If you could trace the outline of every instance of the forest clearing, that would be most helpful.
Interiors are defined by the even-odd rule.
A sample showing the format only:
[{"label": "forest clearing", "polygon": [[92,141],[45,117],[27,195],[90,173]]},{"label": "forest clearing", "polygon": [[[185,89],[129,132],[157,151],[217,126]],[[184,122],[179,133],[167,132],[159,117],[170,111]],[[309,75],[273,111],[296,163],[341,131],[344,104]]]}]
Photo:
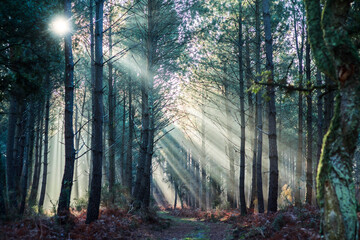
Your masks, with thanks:
[{"label": "forest clearing", "polygon": [[358,240],[360,233],[360,0],[53,0],[3,0],[0,5],[0,239],[290,239],[325,239]]}]

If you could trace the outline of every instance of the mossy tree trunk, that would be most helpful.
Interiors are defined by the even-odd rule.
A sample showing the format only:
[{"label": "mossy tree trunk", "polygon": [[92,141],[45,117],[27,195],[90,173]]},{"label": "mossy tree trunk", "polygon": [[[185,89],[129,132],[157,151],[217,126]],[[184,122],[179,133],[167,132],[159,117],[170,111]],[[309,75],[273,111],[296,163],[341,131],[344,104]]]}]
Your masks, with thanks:
[{"label": "mossy tree trunk", "polygon": [[[352,174],[352,160],[356,148],[357,138],[359,134],[360,116],[359,106],[360,102],[360,60],[358,52],[351,39],[351,23],[358,25],[357,21],[348,21],[352,18],[351,13],[352,1],[326,0],[323,11],[320,6],[320,0],[305,0],[310,43],[318,67],[338,85],[339,91],[336,101],[334,116],[328,131],[324,138],[321,157],[318,169],[317,182],[317,196],[321,211],[321,229],[326,239],[358,239],[358,221],[356,213],[355,187]],[[322,18],[320,13],[322,11]]]}]

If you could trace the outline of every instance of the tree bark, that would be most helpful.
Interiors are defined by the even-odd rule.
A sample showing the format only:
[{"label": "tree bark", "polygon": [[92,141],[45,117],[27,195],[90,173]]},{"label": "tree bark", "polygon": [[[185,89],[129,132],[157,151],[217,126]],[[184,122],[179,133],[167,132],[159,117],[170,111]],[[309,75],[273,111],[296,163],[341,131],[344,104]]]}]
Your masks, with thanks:
[{"label": "tree bark", "polygon": [[[334,107],[334,92],[329,90],[324,96],[325,105],[324,114],[324,125],[323,123],[324,130],[323,128],[324,133],[328,131],[333,115]],[[331,77],[325,76],[325,85],[329,86],[332,82],[330,78]]]},{"label": "tree bark", "polygon": [[[108,110],[109,117],[108,122],[108,142],[109,156],[108,154],[109,162],[109,190],[111,198],[111,202],[114,203],[115,197],[115,191],[114,187],[115,183],[115,164],[116,134],[116,126],[114,116],[116,116],[115,109],[116,111],[115,102],[115,94],[113,90],[114,83],[113,74],[113,65],[112,61],[109,61],[108,64]],[[110,26],[108,31],[109,47],[109,58],[113,57],[112,56],[112,26],[111,28],[112,20],[112,14],[113,13],[109,12],[109,24]],[[124,142],[121,144],[124,145]]]},{"label": "tree bark", "polygon": [[[94,30],[93,9],[93,4],[94,0],[89,0],[89,14],[90,42],[90,69],[91,75],[90,73],[91,79],[91,117],[88,119],[92,118],[91,123],[92,126],[93,122],[94,106],[95,101],[94,98],[95,97],[93,93],[94,92],[95,80],[95,55],[94,34]],[[93,155],[91,152],[90,159],[89,181],[89,185],[88,189],[92,188],[91,187],[92,178],[93,164],[92,165],[93,159]],[[94,128],[95,127],[91,126],[91,134],[90,132],[91,138],[91,147],[92,149],[95,134],[94,133]]]},{"label": "tree bark", "polygon": [[0,217],[2,217],[6,215],[7,213],[6,202],[7,198],[6,189],[7,184],[6,177],[6,166],[5,159],[3,159],[3,155],[4,154],[0,153]]},{"label": "tree bark", "polygon": [[8,120],[8,130],[6,152],[6,167],[7,165],[6,173],[7,177],[8,191],[10,207],[12,208],[16,208],[16,194],[15,181],[14,154],[15,136],[16,128],[17,114],[18,102],[15,96],[11,96],[10,100],[10,104]]},{"label": "tree bark", "polygon": [[245,146],[246,142],[245,133],[245,91],[244,86],[243,63],[243,55],[242,22],[242,0],[239,0],[239,16],[238,23],[239,27],[238,36],[238,53],[239,75],[239,80],[240,102],[240,123],[241,127],[240,140],[240,163],[239,186],[239,193],[240,207],[241,215],[246,215],[246,211],[245,188]]},{"label": "tree bark", "polygon": [[126,125],[126,92],[124,87],[123,97],[122,114],[122,126],[121,139],[120,154],[120,159],[121,177],[122,183],[124,183],[126,178],[125,177],[124,160],[125,162],[125,143]]},{"label": "tree bark", "polygon": [[[317,148],[316,169],[317,169],[321,154],[322,145],[322,141],[324,136],[323,131],[323,100],[321,97],[322,94],[321,89],[318,89],[317,92],[317,130],[318,134],[317,141]],[[317,81],[317,85],[321,85],[322,84],[321,73],[319,69],[317,69],[316,77]]]},{"label": "tree bark", "polygon": [[[57,213],[59,217],[64,216],[64,220],[67,221],[68,219],[70,203],[70,199],[73,182],[73,178],[75,158],[74,140],[73,123],[73,115],[74,93],[74,83],[73,79],[74,75],[74,67],[72,49],[72,34],[68,33],[65,37],[65,115],[64,119],[65,123],[65,168],[63,177],[62,182],[61,189],[58,206]],[[71,0],[65,0],[65,4],[64,8],[67,19],[71,19],[72,15],[71,10]]]},{"label": "tree bark", "polygon": [[[277,212],[278,184],[278,177],[279,173],[278,166],[278,154],[277,143],[276,120],[275,91],[274,86],[269,85],[267,88],[267,94],[269,98],[268,105],[268,117],[269,133],[268,137],[269,143],[269,153],[270,169],[269,184],[268,207],[268,212]],[[273,45],[271,29],[270,6],[269,0],[263,0],[263,13],[265,36],[266,67],[267,70],[270,71],[268,78],[268,82],[271,83],[274,81],[274,77],[273,73],[274,69],[273,60]]]},{"label": "tree bark", "polygon": [[[305,199],[306,203],[311,204],[312,202],[313,183],[312,154],[313,135],[312,120],[312,92],[310,92],[306,95],[307,105],[307,143],[306,166],[306,194]],[[311,86],[311,80],[310,57],[310,45],[308,40],[307,38],[306,45],[306,75],[307,87],[310,88]]]},{"label": "tree bark", "polygon": [[29,148],[31,147],[30,143],[31,131],[33,131],[34,121],[34,117],[35,115],[30,113],[30,110],[33,106],[33,99],[32,101],[31,99],[26,108],[26,120],[25,139],[25,146],[23,158],[23,165],[24,167],[21,176],[21,200],[20,209],[19,211],[20,215],[23,215],[25,208],[27,192],[28,175],[29,159],[30,158],[29,151],[30,153]]},{"label": "tree bark", "polygon": [[103,45],[102,47],[103,39],[103,8],[104,0],[96,0],[95,10],[96,14],[95,29],[95,82],[93,94],[94,96],[94,106],[93,121],[94,135],[92,147],[93,163],[93,168],[91,186],[88,206],[87,212],[86,225],[98,219],[100,202],[101,192],[102,171],[103,149],[103,102]]},{"label": "tree bark", "polygon": [[352,174],[353,168],[352,160],[356,149],[357,140],[359,135],[360,115],[358,108],[360,104],[360,57],[347,31],[352,27],[346,25],[351,7],[352,1],[326,0],[322,14],[319,0],[305,0],[311,48],[318,67],[338,85],[339,93],[336,99],[335,111],[328,131],[324,138],[322,152],[317,174],[317,194],[321,217],[321,232],[326,239],[358,239],[359,224],[356,212],[357,204],[355,196],[355,188]]},{"label": "tree bark", "polygon": [[150,125],[151,117],[149,100],[150,82],[152,81],[153,59],[153,29],[153,10],[154,4],[152,0],[147,0],[147,25],[146,48],[146,58],[147,63],[146,70],[147,75],[142,77],[141,96],[142,101],[141,105],[142,113],[142,118],[141,137],[140,150],[137,169],[135,186],[133,196],[134,194],[136,208],[140,208],[142,203],[144,205],[144,194],[146,194],[144,191],[145,177],[149,174],[147,168],[149,159],[147,157],[149,149],[149,141],[151,138]]},{"label": "tree bark", "polygon": [[128,142],[127,147],[126,162],[125,167],[126,165],[125,173],[125,177],[126,177],[125,181],[125,185],[127,188],[130,195],[132,191],[132,159],[133,157],[132,152],[133,144],[133,140],[134,122],[135,110],[132,105],[132,80],[130,76],[129,78],[128,84],[129,94],[128,93],[129,100],[129,110],[128,108],[129,113],[128,117],[129,125]]},{"label": "tree bark", "polygon": [[[257,142],[256,165],[256,182],[258,205],[258,209],[259,213],[264,213],[264,203],[262,185],[262,159],[263,129],[263,123],[262,116],[263,112],[262,105],[262,90],[256,93],[256,100],[257,122],[256,130],[257,134]],[[260,78],[260,20],[260,14],[259,10],[260,6],[260,1],[256,0],[255,5],[255,25],[256,35],[256,54],[255,58],[256,70],[257,77],[256,81],[259,82]]]}]

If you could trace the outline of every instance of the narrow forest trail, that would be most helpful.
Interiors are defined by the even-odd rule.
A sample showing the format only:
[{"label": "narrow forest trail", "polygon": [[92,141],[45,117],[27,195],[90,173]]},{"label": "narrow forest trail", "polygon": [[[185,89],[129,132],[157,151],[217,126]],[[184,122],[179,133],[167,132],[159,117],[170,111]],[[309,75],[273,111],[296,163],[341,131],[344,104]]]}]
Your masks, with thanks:
[{"label": "narrow forest trail", "polygon": [[143,239],[162,240],[221,240],[232,239],[232,232],[231,225],[226,223],[218,222],[215,223],[202,221],[195,218],[179,217],[171,215],[165,211],[157,212],[158,216],[169,221],[169,227],[163,229],[157,228],[149,228],[149,226],[140,227],[140,230],[143,234]]}]

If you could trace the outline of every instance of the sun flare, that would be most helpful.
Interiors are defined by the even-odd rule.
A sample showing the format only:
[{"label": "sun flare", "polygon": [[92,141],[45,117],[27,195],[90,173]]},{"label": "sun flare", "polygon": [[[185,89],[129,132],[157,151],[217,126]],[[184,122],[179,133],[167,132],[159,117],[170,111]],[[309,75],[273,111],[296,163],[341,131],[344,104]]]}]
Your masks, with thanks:
[{"label": "sun flare", "polygon": [[50,25],[51,31],[52,31],[57,34],[62,36],[70,32],[71,29],[70,26],[68,19],[64,18],[66,17],[59,16],[59,17],[54,18]]}]

